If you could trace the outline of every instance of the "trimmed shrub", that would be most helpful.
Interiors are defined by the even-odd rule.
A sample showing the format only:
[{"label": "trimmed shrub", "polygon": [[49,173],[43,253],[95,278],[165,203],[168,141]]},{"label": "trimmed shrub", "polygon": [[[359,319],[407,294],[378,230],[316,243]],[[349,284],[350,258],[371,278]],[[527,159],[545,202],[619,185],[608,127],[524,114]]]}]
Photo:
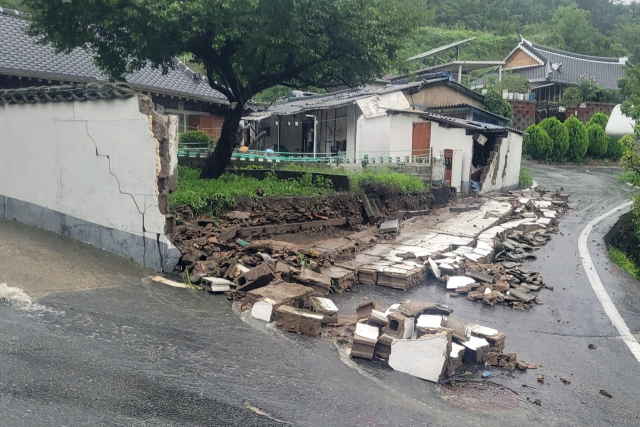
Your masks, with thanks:
[{"label": "trimmed shrub", "polygon": [[188,143],[192,144],[196,143],[200,143],[204,146],[210,146],[214,145],[216,141],[209,134],[202,130],[196,130],[192,131],[188,131],[179,135],[179,143]]},{"label": "trimmed shrub", "polygon": [[569,136],[569,147],[565,157],[570,161],[579,162],[585,156],[589,147],[589,140],[586,126],[572,114],[564,123],[567,129]]},{"label": "trimmed shrub", "polygon": [[593,124],[595,124],[599,125],[604,129],[605,129],[609,119],[609,116],[603,113],[597,113],[592,116],[592,117],[587,124],[587,128],[588,127]]},{"label": "trimmed shrub", "polygon": [[592,124],[587,127],[589,143],[588,154],[595,158],[603,158],[606,154],[608,149],[609,137],[605,133],[604,129],[600,125],[596,124]]},{"label": "trimmed shrub", "polygon": [[509,119],[513,119],[513,108],[509,102],[503,99],[502,95],[493,89],[488,91],[486,95],[484,101],[485,109],[493,113]]},{"label": "trimmed shrub", "polygon": [[535,159],[546,159],[550,156],[552,148],[552,143],[551,139],[545,130],[538,125],[533,125],[528,127],[525,134],[523,142],[525,152]]},{"label": "trimmed shrub", "polygon": [[557,161],[563,161],[569,148],[569,134],[566,126],[555,117],[543,119],[539,125],[547,134],[551,138],[552,148],[550,155],[550,159]]},{"label": "trimmed shrub", "polygon": [[624,151],[624,146],[620,143],[620,139],[616,138],[608,137],[609,141],[608,144],[608,148],[605,157],[613,161],[617,161],[621,158]]}]

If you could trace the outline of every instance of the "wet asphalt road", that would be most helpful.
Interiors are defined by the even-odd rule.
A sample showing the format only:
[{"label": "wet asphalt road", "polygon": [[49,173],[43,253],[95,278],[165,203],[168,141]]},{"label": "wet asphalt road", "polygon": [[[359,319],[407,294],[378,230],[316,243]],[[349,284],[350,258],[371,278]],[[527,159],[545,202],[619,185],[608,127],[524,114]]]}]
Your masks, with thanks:
[{"label": "wet asphalt road", "polygon": [[[555,291],[541,291],[543,304],[526,313],[488,306],[449,296],[436,281],[405,292],[360,286],[334,299],[343,312],[372,297],[384,307],[407,298],[422,298],[452,305],[457,318],[497,328],[507,334],[507,351],[517,352],[520,358],[543,367],[514,375],[493,368],[494,381],[516,391],[518,399],[540,398],[543,406],[498,396],[483,402],[465,401],[456,406],[443,398],[438,386],[394,371],[381,363],[355,362],[341,356],[341,350],[328,340],[297,336],[266,328],[260,322],[239,318],[225,298],[141,282],[143,274],[128,267],[113,287],[53,293],[36,299],[43,308],[24,312],[0,304],[0,426],[82,425],[215,426],[485,426],[506,425],[523,426],[640,425],[639,366],[605,314],[582,270],[577,245],[578,236],[589,220],[630,199],[633,189],[616,181],[617,170],[602,168],[562,168],[529,164],[538,183],[551,189],[561,184],[572,196],[572,210],[561,220],[560,233],[538,253],[538,261],[526,264],[528,268],[539,270]],[[640,332],[640,294],[637,283],[608,261],[601,239],[616,218],[608,218],[590,236],[589,249],[602,281],[632,333]],[[10,267],[12,256],[0,256],[0,281],[20,286]],[[243,407],[245,401],[284,423],[255,414]],[[45,232],[42,241],[52,246],[69,244],[63,239],[50,239]],[[99,261],[118,270],[123,262],[114,257]],[[88,250],[77,257],[109,256]],[[0,239],[4,228],[24,227],[0,222]],[[47,276],[46,262],[39,260],[43,278]],[[73,272],[74,280],[83,281],[82,271]],[[570,377],[571,385],[562,384],[558,377]],[[543,386],[535,380],[540,373],[546,377]],[[587,348],[589,343],[598,345],[594,351]],[[614,397],[600,395],[601,388]]]}]

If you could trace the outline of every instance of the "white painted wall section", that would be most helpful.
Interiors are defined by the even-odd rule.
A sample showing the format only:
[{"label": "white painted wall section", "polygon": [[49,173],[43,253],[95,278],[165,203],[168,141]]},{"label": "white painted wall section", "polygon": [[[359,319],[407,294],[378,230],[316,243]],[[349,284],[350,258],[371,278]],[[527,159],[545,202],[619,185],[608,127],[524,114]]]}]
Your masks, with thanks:
[{"label": "white painted wall section", "polygon": [[511,190],[518,187],[521,162],[523,137],[517,133],[509,132],[506,138],[501,139],[498,155],[493,161],[489,167],[489,171],[483,184],[481,193],[495,192]]}]

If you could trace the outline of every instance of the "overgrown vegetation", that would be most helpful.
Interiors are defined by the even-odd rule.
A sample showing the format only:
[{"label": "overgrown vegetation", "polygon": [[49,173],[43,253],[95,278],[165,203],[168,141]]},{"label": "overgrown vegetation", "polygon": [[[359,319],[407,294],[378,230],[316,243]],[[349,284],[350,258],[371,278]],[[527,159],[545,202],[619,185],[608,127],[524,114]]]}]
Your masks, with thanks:
[{"label": "overgrown vegetation", "polygon": [[529,171],[521,166],[519,174],[519,188],[522,189],[526,189],[531,187],[533,183],[533,180],[531,175]]},{"label": "overgrown vegetation", "polygon": [[513,118],[513,108],[511,104],[503,98],[501,94],[495,89],[490,89],[485,96],[485,100],[484,101],[486,110],[499,115],[506,118],[511,119]]},{"label": "overgrown vegetation", "polygon": [[414,174],[408,175],[397,173],[381,171],[377,173],[367,172],[356,173],[351,176],[353,184],[356,189],[362,189],[365,187],[375,185],[380,185],[394,187],[399,190],[410,193],[422,192],[428,189],[425,183]]},{"label": "overgrown vegetation", "polygon": [[640,268],[638,268],[630,257],[625,253],[609,245],[608,250],[609,256],[612,262],[622,269],[626,271],[636,279],[640,280]]},{"label": "overgrown vegetation", "polygon": [[179,135],[179,143],[182,144],[188,143],[191,144],[201,144],[204,146],[212,147],[215,143],[215,139],[206,132],[202,130],[192,130],[183,133]]},{"label": "overgrown vegetation", "polygon": [[178,172],[179,182],[178,189],[169,196],[169,204],[171,208],[186,206],[190,208],[193,213],[207,213],[217,216],[225,209],[234,207],[236,197],[245,197],[257,199],[258,187],[262,190],[264,196],[302,196],[315,197],[334,193],[331,181],[319,176],[314,180],[309,172],[298,179],[279,180],[273,173],[269,173],[264,180],[226,173],[216,180],[198,180],[200,171],[180,166]]}]

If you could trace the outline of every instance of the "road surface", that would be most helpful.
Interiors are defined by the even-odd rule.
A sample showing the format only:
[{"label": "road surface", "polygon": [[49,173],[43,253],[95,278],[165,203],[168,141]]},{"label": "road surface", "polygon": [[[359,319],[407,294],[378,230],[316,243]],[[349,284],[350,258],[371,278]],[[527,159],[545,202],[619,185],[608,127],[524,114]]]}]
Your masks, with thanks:
[{"label": "road surface", "polygon": [[[537,370],[510,373],[492,368],[494,382],[513,391],[444,395],[441,387],[394,371],[382,363],[350,360],[329,340],[292,335],[237,316],[226,298],[153,284],[142,280],[152,272],[99,250],[14,222],[0,221],[0,282],[24,289],[35,298],[35,304],[22,309],[0,304],[0,426],[196,426],[487,426],[504,425],[525,426],[640,425],[640,396],[637,385],[640,365],[618,334],[587,279],[578,252],[578,237],[589,221],[629,199],[635,189],[617,182],[614,168],[565,168],[529,164],[536,181],[547,188],[562,186],[572,195],[571,211],[560,222],[560,231],[527,267],[541,272],[554,291],[543,290],[540,297],[544,303],[525,313],[449,297],[440,284],[430,282],[406,292],[359,286],[335,299],[343,312],[370,298],[385,306],[412,297],[450,304],[457,318],[493,327],[507,334],[507,349],[528,362],[543,365]],[[589,236],[588,248],[604,287],[632,333],[640,331],[640,293],[637,282],[609,262],[601,239],[617,218],[610,217],[602,221]],[[246,405],[263,410],[269,417],[248,410]],[[527,402],[527,398],[541,400],[541,407]],[[545,375],[544,385],[537,382],[536,375]],[[569,377],[571,384],[563,384],[559,377]]]}]

